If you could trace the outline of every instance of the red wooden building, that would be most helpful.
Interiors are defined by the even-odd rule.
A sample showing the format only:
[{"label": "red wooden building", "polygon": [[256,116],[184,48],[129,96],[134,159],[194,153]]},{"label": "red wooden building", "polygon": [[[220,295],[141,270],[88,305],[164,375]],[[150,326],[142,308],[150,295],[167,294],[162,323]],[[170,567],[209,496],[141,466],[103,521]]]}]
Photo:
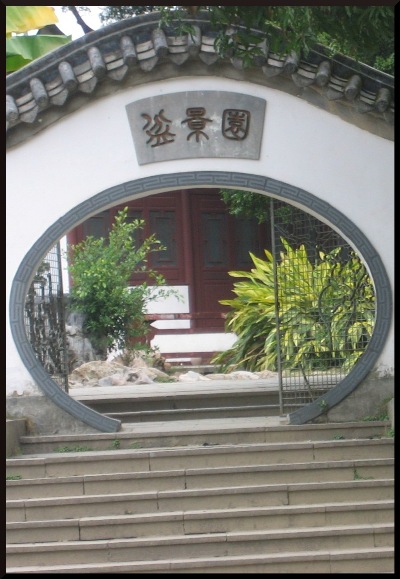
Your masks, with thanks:
[{"label": "red wooden building", "polygon": [[[70,231],[67,237],[68,244],[78,243],[88,235],[106,236],[111,226],[116,213],[125,206],[129,206],[129,217],[144,219],[145,226],[141,233],[144,238],[154,233],[167,249],[150,255],[149,266],[164,275],[168,285],[177,288],[183,297],[183,301],[152,302],[149,316],[154,322],[155,336],[151,343],[160,348],[161,353],[170,357],[200,357],[204,363],[215,352],[223,349],[233,341],[226,341],[224,313],[229,309],[220,304],[220,300],[233,298],[233,278],[227,274],[232,270],[249,270],[252,266],[249,251],[262,257],[264,248],[270,248],[270,230],[265,224],[259,225],[255,219],[234,217],[228,211],[218,189],[196,189],[173,191],[130,201],[97,214]],[[136,275],[131,281],[133,285],[145,280]]]}]

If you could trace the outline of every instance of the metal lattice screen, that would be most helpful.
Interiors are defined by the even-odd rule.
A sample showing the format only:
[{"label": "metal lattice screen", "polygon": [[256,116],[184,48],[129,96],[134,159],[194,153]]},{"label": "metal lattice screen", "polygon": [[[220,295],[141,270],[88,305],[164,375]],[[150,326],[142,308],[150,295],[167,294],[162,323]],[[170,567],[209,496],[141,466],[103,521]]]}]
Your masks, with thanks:
[{"label": "metal lattice screen", "polygon": [[344,378],[365,350],[373,331],[375,316],[375,297],[372,282],[361,260],[344,239],[327,225],[301,210],[278,200],[271,199],[271,211],[273,227],[273,247],[276,288],[278,339],[278,367],[280,375],[281,412],[290,412],[313,401],[324,394]]},{"label": "metal lattice screen", "polygon": [[24,316],[26,333],[37,358],[56,383],[68,393],[68,371],[67,348],[65,325],[65,314],[63,294],[61,255],[60,242],[49,251],[38,269],[31,285],[26,299]]}]

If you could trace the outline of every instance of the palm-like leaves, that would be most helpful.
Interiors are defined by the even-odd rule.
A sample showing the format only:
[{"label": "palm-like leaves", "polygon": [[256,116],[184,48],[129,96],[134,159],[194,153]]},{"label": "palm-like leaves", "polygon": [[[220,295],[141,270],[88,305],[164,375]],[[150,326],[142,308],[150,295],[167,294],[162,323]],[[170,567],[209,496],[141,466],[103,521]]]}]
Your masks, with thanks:
[{"label": "palm-like leaves", "polygon": [[6,73],[14,72],[23,66],[51,51],[71,41],[72,36],[56,35],[27,35],[26,33],[33,30],[39,29],[59,21],[52,7],[48,6],[6,6]]},{"label": "palm-like leaves", "polygon": [[320,251],[318,262],[314,264],[309,261],[304,245],[295,250],[282,238],[283,249],[276,270],[277,285],[275,290],[273,256],[265,250],[266,261],[250,254],[255,267],[249,272],[240,271],[229,272],[232,277],[242,279],[234,284],[235,299],[220,301],[233,309],[227,314],[226,329],[237,334],[237,340],[232,348],[215,356],[213,360],[224,368],[231,366],[256,371],[277,369],[278,343],[278,330],[280,353],[283,367],[289,369],[326,369],[334,367],[351,368],[366,348],[373,331],[375,315],[375,298],[372,283],[364,266],[355,253],[344,263],[340,261],[340,247],[326,254]]}]

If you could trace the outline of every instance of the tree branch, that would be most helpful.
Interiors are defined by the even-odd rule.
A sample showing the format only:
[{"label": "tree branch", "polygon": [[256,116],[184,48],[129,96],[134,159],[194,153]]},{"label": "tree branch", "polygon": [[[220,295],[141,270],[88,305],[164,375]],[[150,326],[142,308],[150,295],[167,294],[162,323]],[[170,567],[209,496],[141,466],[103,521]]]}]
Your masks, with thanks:
[{"label": "tree branch", "polygon": [[77,7],[75,6],[68,6],[69,10],[72,12],[75,17],[77,23],[82,29],[85,34],[86,34],[93,31],[93,29],[86,24],[79,13]]}]

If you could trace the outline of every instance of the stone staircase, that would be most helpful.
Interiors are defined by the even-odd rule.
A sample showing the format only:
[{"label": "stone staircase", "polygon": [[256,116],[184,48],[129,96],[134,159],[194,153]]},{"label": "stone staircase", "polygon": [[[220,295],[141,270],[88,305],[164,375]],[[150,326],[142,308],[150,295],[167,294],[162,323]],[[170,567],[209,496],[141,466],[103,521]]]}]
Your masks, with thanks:
[{"label": "stone staircase", "polygon": [[391,424],[387,421],[288,425],[282,417],[260,417],[205,419],[124,424],[118,433],[20,437],[20,454],[7,459],[6,557],[8,573],[379,573],[394,573],[394,439],[387,435]]},{"label": "stone staircase", "polygon": [[249,391],[248,383],[238,382],[234,384],[201,384],[194,388],[192,384],[187,388],[178,384],[164,384],[152,386],[151,390],[142,387],[143,391],[139,390],[140,386],[134,390],[127,386],[125,396],[120,393],[118,397],[113,397],[108,394],[108,390],[104,388],[105,393],[91,390],[82,394],[80,389],[72,393],[73,397],[96,411],[126,423],[192,420],[215,418],[249,417],[262,415],[273,416],[279,416],[280,412],[278,388],[274,385],[268,391],[262,382],[259,389],[253,383]]},{"label": "stone staircase", "polygon": [[[98,412],[126,423],[170,421],[205,419],[239,418],[265,416],[279,417],[281,413],[278,378],[251,380],[247,379],[201,381],[192,383],[180,382],[126,385],[119,388],[112,386],[74,388],[69,391],[71,397]],[[296,388],[296,397],[301,400],[301,404],[294,401],[285,404],[285,413],[293,412],[304,405],[308,395],[307,390]],[[313,396],[317,399],[333,386],[328,385],[324,388],[320,386],[313,386]]]}]

